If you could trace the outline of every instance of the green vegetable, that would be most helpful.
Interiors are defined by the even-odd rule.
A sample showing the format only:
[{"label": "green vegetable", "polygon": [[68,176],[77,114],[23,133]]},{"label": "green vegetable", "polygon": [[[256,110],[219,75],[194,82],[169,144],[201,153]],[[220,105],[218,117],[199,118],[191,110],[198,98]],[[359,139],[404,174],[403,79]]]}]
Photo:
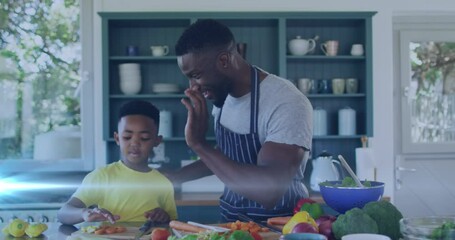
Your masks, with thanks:
[{"label": "green vegetable", "polygon": [[378,226],[376,222],[367,214],[362,210],[358,208],[354,208],[349,210],[344,214],[340,214],[337,218],[332,225],[332,231],[334,234],[335,238],[339,239],[343,236],[348,234],[359,233],[378,233]]},{"label": "green vegetable", "polygon": [[188,234],[181,238],[179,238],[175,236],[171,236],[166,240],[226,240],[226,235],[229,233],[222,233],[214,232],[206,231],[208,232],[203,232],[196,234]]},{"label": "green vegetable", "polygon": [[399,222],[403,217],[402,213],[391,203],[382,199],[381,201],[370,202],[365,205],[362,209],[368,215],[377,223],[379,234],[387,235],[389,237],[393,240],[402,238],[402,234],[400,232],[400,227]]},{"label": "green vegetable", "polygon": [[227,240],[254,240],[254,238],[246,231],[240,230],[236,230],[232,232],[232,233]]},{"label": "green vegetable", "polygon": [[[348,176],[347,176],[342,180],[341,184],[333,184],[328,181],[322,182],[319,184],[325,186],[344,187],[357,187],[357,185],[352,177]],[[371,182],[367,180],[366,180],[361,183],[366,187],[371,187]]]},{"label": "green vegetable", "polygon": [[432,235],[431,233],[430,239],[447,240],[454,239],[453,233],[450,233],[451,230],[455,230],[455,223],[452,221],[448,222],[443,223],[440,227],[439,227],[433,230]]},{"label": "green vegetable", "polygon": [[320,204],[318,203],[305,203],[301,206],[300,211],[304,211],[308,212],[310,216],[314,219],[316,219],[323,215],[324,213],[322,208]]}]

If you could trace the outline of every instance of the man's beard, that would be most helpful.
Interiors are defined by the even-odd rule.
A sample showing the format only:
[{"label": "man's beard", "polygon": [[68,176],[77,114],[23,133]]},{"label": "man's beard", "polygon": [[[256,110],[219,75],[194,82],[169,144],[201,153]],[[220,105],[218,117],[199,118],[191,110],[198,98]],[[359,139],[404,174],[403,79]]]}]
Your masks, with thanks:
[{"label": "man's beard", "polygon": [[223,106],[228,95],[228,92],[226,91],[222,91],[224,92],[221,92],[217,94],[217,98],[212,102],[214,106],[219,107],[217,108],[221,108]]}]

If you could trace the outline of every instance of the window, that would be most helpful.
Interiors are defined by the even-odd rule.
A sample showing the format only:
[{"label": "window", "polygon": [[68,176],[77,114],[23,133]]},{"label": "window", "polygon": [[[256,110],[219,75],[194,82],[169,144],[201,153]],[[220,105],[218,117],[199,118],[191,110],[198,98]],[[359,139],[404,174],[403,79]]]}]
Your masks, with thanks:
[{"label": "window", "polygon": [[407,18],[402,19],[395,24],[397,41],[399,48],[399,77],[402,90],[401,109],[401,121],[402,147],[403,153],[454,153],[453,147],[455,143],[455,38],[453,34],[455,19],[436,18],[432,22],[424,23]]},{"label": "window", "polygon": [[91,170],[94,164],[93,129],[93,88],[90,79],[92,65],[91,46],[92,11],[91,0],[66,0],[44,1],[24,0],[22,1],[1,1],[0,6],[0,144],[0,171],[78,171]]}]

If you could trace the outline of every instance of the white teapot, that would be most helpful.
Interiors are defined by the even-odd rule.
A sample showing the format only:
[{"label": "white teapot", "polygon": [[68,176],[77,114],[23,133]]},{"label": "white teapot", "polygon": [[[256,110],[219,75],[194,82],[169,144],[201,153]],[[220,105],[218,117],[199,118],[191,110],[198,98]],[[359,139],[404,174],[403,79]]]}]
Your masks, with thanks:
[{"label": "white teapot", "polygon": [[290,40],[288,45],[290,53],[293,55],[304,55],[308,53],[309,52],[313,51],[316,45],[316,44],[315,40],[319,37],[316,36],[315,39],[309,39],[308,40],[300,38],[302,37],[300,36],[298,36],[294,39]]},{"label": "white teapot", "polygon": [[[314,191],[320,191],[319,186],[319,182],[330,181],[335,181],[341,179],[341,165],[339,161],[332,158],[332,155],[325,151],[323,151],[317,158],[312,160],[312,165],[313,169],[311,173],[310,180],[310,188]],[[338,169],[337,167],[333,164],[338,164]]]}]

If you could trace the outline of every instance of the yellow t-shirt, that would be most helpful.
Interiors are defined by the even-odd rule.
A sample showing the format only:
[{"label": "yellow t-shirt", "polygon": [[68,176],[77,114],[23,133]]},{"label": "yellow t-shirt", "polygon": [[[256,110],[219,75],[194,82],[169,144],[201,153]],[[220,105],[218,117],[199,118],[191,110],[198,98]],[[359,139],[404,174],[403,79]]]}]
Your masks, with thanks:
[{"label": "yellow t-shirt", "polygon": [[145,221],[144,212],[151,210],[158,207],[163,208],[169,215],[171,219],[177,219],[177,212],[174,197],[174,191],[172,183],[163,175],[156,170],[145,173],[133,170],[124,165],[122,161],[118,161],[101,168],[93,171],[86,176],[81,185],[72,196],[81,200],[87,206],[98,205],[99,208],[105,208],[115,215],[121,216],[120,221],[124,222],[129,221]]}]

